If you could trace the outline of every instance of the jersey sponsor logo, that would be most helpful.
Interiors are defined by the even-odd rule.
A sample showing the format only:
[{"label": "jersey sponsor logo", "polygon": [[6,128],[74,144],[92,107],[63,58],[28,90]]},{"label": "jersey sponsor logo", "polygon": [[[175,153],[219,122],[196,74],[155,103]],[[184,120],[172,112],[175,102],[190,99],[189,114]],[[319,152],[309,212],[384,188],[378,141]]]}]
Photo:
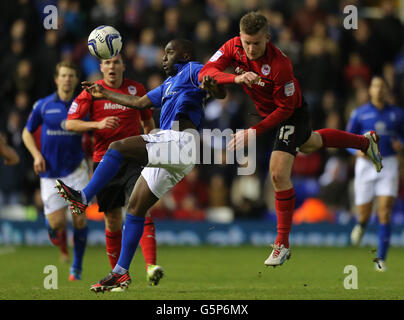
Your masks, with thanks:
[{"label": "jersey sponsor logo", "polygon": [[77,132],[61,130],[55,130],[47,129],[46,132],[47,135],[50,136],[68,136],[81,135],[81,133]]},{"label": "jersey sponsor logo", "polygon": [[267,64],[266,64],[262,66],[261,71],[266,77],[270,72],[271,69],[269,65]]},{"label": "jersey sponsor logo", "polygon": [[132,95],[136,95],[137,91],[136,87],[131,85],[129,86],[128,87],[128,92]]},{"label": "jersey sponsor logo", "polygon": [[78,106],[79,105],[75,102],[73,102],[69,109],[68,114],[72,114],[76,113]]},{"label": "jersey sponsor logo", "polygon": [[287,83],[286,83],[284,87],[284,92],[285,96],[287,96],[288,97],[293,95],[295,91],[295,88],[294,83],[295,82],[291,81]]},{"label": "jersey sponsor logo", "polygon": [[124,110],[128,109],[128,108],[122,105],[114,103],[108,103],[108,102],[104,104],[104,110],[115,110],[119,109]]},{"label": "jersey sponsor logo", "polygon": [[214,62],[218,60],[223,54],[223,51],[222,53],[219,49],[210,59],[209,61],[212,62]]}]

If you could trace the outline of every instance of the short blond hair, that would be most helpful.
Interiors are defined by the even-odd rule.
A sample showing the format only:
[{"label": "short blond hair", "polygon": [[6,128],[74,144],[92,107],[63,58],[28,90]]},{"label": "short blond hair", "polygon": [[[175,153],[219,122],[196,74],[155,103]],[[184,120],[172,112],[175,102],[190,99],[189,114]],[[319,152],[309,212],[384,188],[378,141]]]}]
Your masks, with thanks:
[{"label": "short blond hair", "polygon": [[269,25],[267,20],[266,17],[258,12],[250,12],[246,14],[240,19],[240,31],[241,31],[249,35],[254,35],[258,33],[259,31],[264,30],[264,32],[268,32],[269,30],[268,29]]}]

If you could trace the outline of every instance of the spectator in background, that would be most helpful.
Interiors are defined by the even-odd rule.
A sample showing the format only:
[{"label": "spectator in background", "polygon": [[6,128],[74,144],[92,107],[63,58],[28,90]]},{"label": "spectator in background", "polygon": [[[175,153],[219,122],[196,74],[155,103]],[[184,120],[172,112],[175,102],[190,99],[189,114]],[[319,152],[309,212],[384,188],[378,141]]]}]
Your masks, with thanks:
[{"label": "spectator in background", "polygon": [[150,68],[158,65],[161,60],[160,57],[162,49],[155,44],[155,33],[154,29],[150,28],[144,28],[140,34],[140,38],[137,50],[137,54],[144,59],[145,59],[146,67]]},{"label": "spectator in background", "polygon": [[167,44],[171,39],[176,38],[182,38],[185,36],[185,32],[182,27],[180,23],[180,17],[178,9],[175,7],[171,7],[166,10],[164,14],[164,24],[160,28],[157,33],[159,38],[158,42],[163,44]]},{"label": "spectator in background", "polygon": [[[192,35],[191,30],[194,30],[195,24],[199,21],[205,20],[206,16],[204,12],[203,4],[199,1],[187,0],[179,0],[176,5],[177,11],[178,9],[180,23],[187,32],[184,36],[189,39]],[[222,17],[218,17],[219,20]],[[226,14],[222,16],[227,16]]]},{"label": "spectator in background", "polygon": [[4,164],[8,166],[10,166],[18,164],[20,160],[18,155],[14,148],[13,148],[7,144],[7,142],[6,137],[2,134],[0,134],[0,155],[4,160]]},{"label": "spectator in background", "polygon": [[40,44],[37,48],[34,55],[34,73],[42,75],[36,79],[37,83],[38,91],[35,93],[39,96],[44,96],[50,93],[53,89],[53,85],[54,67],[59,60],[60,51],[58,34],[58,30],[45,30],[44,37],[40,40]]},{"label": "spectator in background", "polygon": [[[109,25],[114,27],[118,30],[124,29],[122,22],[124,21],[124,17],[122,9],[120,5],[120,0],[99,0],[95,6],[91,10],[90,14],[90,18],[91,30],[101,25]],[[86,28],[83,29],[86,30]]]},{"label": "spectator in background", "polygon": [[310,38],[304,44],[304,48],[302,64],[300,71],[301,77],[304,80],[300,83],[305,94],[305,98],[309,106],[313,123],[313,128],[319,128],[324,120],[321,110],[321,98],[325,91],[334,87],[333,79],[336,79],[329,75],[335,73],[330,55],[326,51],[325,45],[321,38]]},{"label": "spectator in background", "polygon": [[383,59],[382,63],[395,61],[394,60],[402,47],[404,43],[404,28],[403,24],[399,18],[395,14],[396,10],[394,1],[390,0],[385,0],[380,3],[383,17],[377,20],[375,26],[375,33],[380,40],[383,50]]},{"label": "spectator in background", "polygon": [[354,79],[361,78],[367,86],[370,82],[371,75],[371,71],[368,65],[364,63],[360,55],[356,52],[352,52],[349,56],[349,60],[348,64],[344,68],[344,78],[346,85],[348,89],[353,87],[353,83]]},{"label": "spectator in background", "polygon": [[[217,47],[227,39],[231,36],[232,32],[231,28],[233,23],[231,19],[228,15],[222,15],[215,20],[215,29],[214,33],[215,33],[214,39],[215,43],[214,42],[214,47]],[[185,0],[188,1],[190,0]]]},{"label": "spectator in background", "polygon": [[324,23],[326,18],[326,12],[319,8],[318,0],[305,0],[304,7],[298,10],[294,14],[291,19],[291,26],[294,34],[297,40],[301,42],[305,40],[305,38],[311,34],[315,23],[318,22]]},{"label": "spectator in background", "polygon": [[300,43],[297,41],[293,40],[293,35],[291,29],[288,27],[284,27],[279,33],[278,41],[276,43],[277,47],[288,56],[291,60],[293,65],[299,65],[300,61],[301,47]]},{"label": "spectator in background", "polygon": [[202,20],[196,23],[195,32],[193,36],[193,40],[197,45],[196,56],[196,60],[201,61],[205,61],[209,59],[211,55],[211,50],[215,43],[213,33],[213,28],[211,22],[208,20]]},{"label": "spectator in background", "polygon": [[381,44],[380,39],[378,39],[375,33],[373,33],[370,27],[369,22],[361,18],[358,23],[358,29],[352,30],[352,37],[348,47],[342,48],[342,49],[349,58],[350,52],[358,52],[362,58],[365,64],[369,65],[372,74],[381,72],[381,67],[384,60],[384,50]]},{"label": "spectator in background", "polygon": [[[61,18],[61,25],[59,26],[60,34],[63,38],[65,42],[66,41],[73,43],[77,41],[82,37],[86,37],[88,28],[87,27],[87,22],[83,12],[81,9],[81,4],[79,0],[61,0],[58,7],[61,8],[63,2],[63,9],[58,11]],[[105,20],[104,22],[99,24],[107,24]],[[113,11],[111,8],[109,10]]]},{"label": "spectator in background", "polygon": [[155,28],[164,24],[164,17],[166,10],[165,6],[164,5],[163,0],[150,0],[149,4],[143,11],[141,16],[142,26],[144,28]]}]

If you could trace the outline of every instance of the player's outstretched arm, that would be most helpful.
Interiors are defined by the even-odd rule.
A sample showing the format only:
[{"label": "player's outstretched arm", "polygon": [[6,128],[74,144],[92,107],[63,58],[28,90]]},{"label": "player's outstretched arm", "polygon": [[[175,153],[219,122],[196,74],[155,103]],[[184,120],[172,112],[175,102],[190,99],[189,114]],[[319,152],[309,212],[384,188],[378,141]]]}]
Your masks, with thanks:
[{"label": "player's outstretched arm", "polygon": [[123,94],[119,93],[109,90],[98,84],[86,81],[82,82],[83,89],[84,89],[96,98],[104,98],[113,102],[126,106],[130,108],[139,110],[148,108],[153,106],[153,105],[149,98],[145,95],[141,97],[130,95]]}]

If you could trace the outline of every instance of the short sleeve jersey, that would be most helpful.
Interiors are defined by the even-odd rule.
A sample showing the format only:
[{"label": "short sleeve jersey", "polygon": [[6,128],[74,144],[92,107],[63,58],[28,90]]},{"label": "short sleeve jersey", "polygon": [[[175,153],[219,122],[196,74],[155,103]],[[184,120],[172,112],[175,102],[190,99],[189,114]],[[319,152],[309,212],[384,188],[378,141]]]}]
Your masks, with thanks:
[{"label": "short sleeve jersey", "polygon": [[[140,135],[141,131],[141,121],[149,120],[152,116],[152,110],[149,109],[140,111],[129,108],[102,98],[101,99],[95,98],[84,89],[74,101],[71,106],[68,113],[68,120],[79,119],[84,119],[88,114],[90,121],[100,121],[109,116],[115,116],[119,118],[119,126],[115,129],[110,129],[94,130],[94,147],[93,158],[94,162],[100,162],[103,156],[112,142],[132,136]],[[147,93],[143,85],[135,81],[128,79],[124,79],[122,85],[117,89],[109,87],[102,79],[96,82],[109,90],[123,94],[128,94],[138,96],[142,96]]]},{"label": "short sleeve jersey", "polygon": [[61,100],[56,93],[39,100],[35,103],[32,111],[27,121],[26,127],[29,132],[34,133],[41,125],[40,146],[41,153],[46,161],[46,172],[41,173],[40,176],[48,178],[65,177],[74,171],[79,165],[84,158],[84,154],[82,146],[82,135],[79,133],[67,131],[65,127],[65,122],[71,101],[66,102]]}]

